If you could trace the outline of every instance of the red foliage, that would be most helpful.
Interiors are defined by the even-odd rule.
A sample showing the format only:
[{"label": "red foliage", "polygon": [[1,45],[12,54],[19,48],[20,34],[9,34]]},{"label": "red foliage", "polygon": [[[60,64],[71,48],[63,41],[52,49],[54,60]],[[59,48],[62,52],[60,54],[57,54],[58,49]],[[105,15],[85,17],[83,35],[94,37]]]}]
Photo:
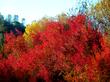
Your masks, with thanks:
[{"label": "red foliage", "polygon": [[[21,81],[25,82],[26,81],[33,82],[37,81],[54,82],[75,81],[75,82],[79,81],[83,82],[88,81],[96,81],[94,82],[100,81],[104,78],[103,82],[104,82],[108,79],[110,79],[109,74],[110,62],[110,56],[109,49],[110,49],[105,42],[103,38],[107,36],[102,36],[102,34],[93,29],[92,28],[86,19],[86,16],[80,15],[78,16],[73,18],[71,17],[68,19],[66,24],[62,24],[58,22],[53,21],[46,24],[46,28],[45,31],[37,33],[36,35],[33,35],[33,45],[35,45],[31,48],[29,48],[25,41],[23,37],[21,36],[16,37],[11,34],[6,34],[5,37],[6,37],[4,45],[4,55],[8,58],[4,58],[0,57],[0,74],[3,78],[7,77],[7,81],[12,81],[12,77],[16,79],[16,81]],[[69,76],[69,78],[65,77]],[[107,74],[107,77],[103,77],[106,76]]]}]

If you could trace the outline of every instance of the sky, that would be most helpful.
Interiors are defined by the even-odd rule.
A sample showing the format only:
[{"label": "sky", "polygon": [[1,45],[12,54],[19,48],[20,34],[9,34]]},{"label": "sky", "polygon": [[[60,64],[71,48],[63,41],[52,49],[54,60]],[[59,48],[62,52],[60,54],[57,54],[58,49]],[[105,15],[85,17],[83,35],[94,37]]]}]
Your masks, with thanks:
[{"label": "sky", "polygon": [[45,16],[49,16],[53,17],[63,12],[67,12],[69,9],[70,8],[75,7],[78,1],[79,0],[0,0],[0,11],[5,17],[9,14],[13,15],[12,16],[16,14],[19,15],[20,20],[21,18],[25,18],[26,19],[26,23],[30,23],[34,20],[38,20],[43,17]]},{"label": "sky", "polygon": [[76,1],[74,0],[0,0],[0,12],[5,16],[8,14],[14,15],[15,14],[19,15],[19,18],[25,18],[27,23],[29,23],[34,20],[38,20],[43,17],[46,16],[52,16],[52,17],[56,16],[56,15],[61,13],[64,12],[68,11],[68,9],[72,7],[72,6],[76,4]]}]

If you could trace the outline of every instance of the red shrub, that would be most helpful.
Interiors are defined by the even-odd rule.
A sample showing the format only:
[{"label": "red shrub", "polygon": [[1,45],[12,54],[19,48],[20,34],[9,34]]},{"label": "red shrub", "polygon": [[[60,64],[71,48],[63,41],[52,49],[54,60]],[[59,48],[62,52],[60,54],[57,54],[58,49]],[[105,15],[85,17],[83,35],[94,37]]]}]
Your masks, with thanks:
[{"label": "red shrub", "polygon": [[[81,15],[77,15],[79,16],[73,18],[71,17],[68,19],[66,24],[62,24],[58,22],[52,21],[47,23],[45,31],[37,33],[36,35],[33,35],[33,47],[29,48],[24,39],[22,36],[15,37],[15,36],[7,34],[4,36],[6,37],[4,45],[4,53],[7,57],[6,59],[1,57],[0,62],[0,76],[6,77],[4,76],[8,75],[8,81],[12,81],[12,77],[16,79],[16,81],[28,81],[33,82],[37,81],[54,82],[60,82],[69,81],[67,82],[73,81],[77,82],[82,81],[80,82],[91,81],[96,81],[94,82],[100,81],[104,78],[104,82],[107,79],[109,79],[109,60],[110,62],[109,49],[110,49],[106,44],[103,38],[107,36],[102,36],[102,34],[93,29],[92,28],[86,19],[86,16]],[[108,78],[103,77],[103,70],[104,72],[104,76],[108,75],[107,76],[107,77]],[[105,68],[102,66],[105,65]],[[7,72],[10,71],[10,73]]]}]

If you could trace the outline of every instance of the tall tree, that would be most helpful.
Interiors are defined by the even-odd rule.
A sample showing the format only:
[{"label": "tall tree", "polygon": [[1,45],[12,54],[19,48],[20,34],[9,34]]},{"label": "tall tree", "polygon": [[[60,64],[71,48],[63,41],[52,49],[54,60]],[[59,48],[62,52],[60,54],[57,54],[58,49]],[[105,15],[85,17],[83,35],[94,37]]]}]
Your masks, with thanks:
[{"label": "tall tree", "polygon": [[0,52],[4,51],[3,50],[4,37],[4,18],[2,14],[0,12]]}]

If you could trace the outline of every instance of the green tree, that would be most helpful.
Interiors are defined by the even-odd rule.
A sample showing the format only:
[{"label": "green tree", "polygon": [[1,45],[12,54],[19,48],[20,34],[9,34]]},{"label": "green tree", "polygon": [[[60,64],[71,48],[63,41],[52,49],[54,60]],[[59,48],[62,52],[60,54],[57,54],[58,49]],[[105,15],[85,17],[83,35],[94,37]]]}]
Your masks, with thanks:
[{"label": "green tree", "polygon": [[4,26],[4,18],[2,14],[0,12],[0,52],[4,51],[3,50],[4,37],[4,29],[5,31]]}]

